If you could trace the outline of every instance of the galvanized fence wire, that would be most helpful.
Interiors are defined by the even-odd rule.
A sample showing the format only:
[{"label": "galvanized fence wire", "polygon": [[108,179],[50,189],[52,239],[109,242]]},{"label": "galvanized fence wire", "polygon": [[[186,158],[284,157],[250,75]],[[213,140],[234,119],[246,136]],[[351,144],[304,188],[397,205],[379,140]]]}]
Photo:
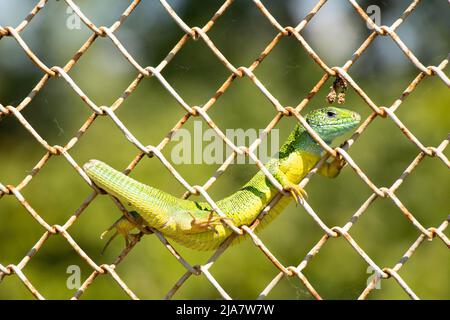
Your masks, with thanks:
[{"label": "galvanized fence wire", "polygon": [[[248,234],[255,244],[279,272],[267,285],[257,298],[264,299],[283,277],[297,277],[314,298],[323,299],[303,272],[309,263],[329,240],[341,236],[377,274],[357,298],[365,300],[381,279],[393,278],[412,300],[420,298],[401,276],[399,271],[424,241],[438,238],[449,248],[450,240],[444,233],[450,220],[448,215],[438,227],[426,227],[412,214],[395,193],[405,180],[418,166],[425,157],[435,157],[449,169],[450,162],[443,152],[449,143],[449,135],[436,147],[424,145],[402,122],[395,113],[403,102],[426,77],[437,76],[449,88],[450,78],[443,72],[449,61],[449,56],[436,66],[425,66],[406,45],[396,33],[397,29],[419,5],[420,0],[412,1],[397,20],[390,26],[380,26],[370,19],[361,6],[355,0],[347,0],[362,20],[372,27],[373,31],[343,66],[328,66],[302,36],[302,32],[327,1],[320,0],[308,14],[295,26],[282,26],[260,0],[249,1],[249,5],[254,5],[273,27],[278,32],[251,65],[237,67],[228,60],[207,34],[233,4],[232,0],[225,1],[203,27],[191,27],[181,18],[167,1],[159,0],[169,16],[185,33],[167,55],[157,66],[142,66],[125,47],[115,33],[136,9],[141,1],[134,0],[111,26],[98,26],[71,0],[64,1],[93,33],[67,63],[62,67],[56,66],[50,67],[43,63],[28,45],[21,35],[32,19],[48,4],[48,0],[40,0],[18,27],[0,26],[0,40],[5,37],[12,37],[39,69],[43,72],[43,76],[30,93],[16,106],[0,104],[0,120],[5,116],[15,117],[45,150],[45,154],[26,177],[17,186],[0,183],[0,199],[4,196],[13,196],[45,231],[42,236],[18,264],[0,265],[0,282],[7,276],[17,276],[35,298],[44,299],[42,295],[26,276],[24,269],[51,236],[61,235],[83,260],[92,268],[92,272],[71,299],[79,299],[99,275],[109,274],[131,299],[139,299],[115,270],[143,235],[142,231],[110,264],[97,264],[77,243],[69,233],[69,229],[100,192],[69,152],[82,138],[96,119],[108,116],[129,141],[138,149],[138,153],[124,171],[128,175],[145,156],[157,157],[167,169],[186,189],[185,198],[193,194],[203,196],[219,216],[224,216],[207,191],[227,169],[237,155],[244,155],[252,159],[279,190],[278,194],[251,225],[238,227],[227,220],[224,221],[234,232],[214,253],[205,263],[193,265],[183,258],[163,235],[156,230],[152,230],[169,252],[185,267],[186,271],[173,286],[164,298],[170,299],[191,275],[205,276],[224,299],[232,299],[224,288],[215,278],[210,269],[235,238]],[[269,211],[286,193],[254,153],[258,146],[281,119],[290,116],[296,118],[327,153],[299,184],[304,188],[323,163],[330,157],[341,157],[372,192],[368,198],[349,219],[344,226],[328,227],[305,199],[301,204],[306,211],[325,233],[297,266],[285,266],[253,231]],[[392,120],[410,142],[418,148],[418,155],[390,187],[378,187],[349,155],[348,150],[376,118]],[[301,111],[322,88],[329,79],[333,77],[348,84],[371,110],[371,114],[342,146],[332,149],[316,134],[301,115]],[[376,104],[347,72],[377,37],[390,37],[418,70],[418,74],[396,100],[389,107]],[[381,267],[371,258],[350,234],[350,229],[378,198],[388,198],[398,207],[399,211],[418,231],[418,238],[393,267]],[[53,156],[63,156],[93,191],[63,225],[51,225],[43,219],[22,194],[23,190]],[[176,131],[182,127],[192,117],[201,117],[233,151],[213,176],[202,185],[190,185],[161,152]],[[225,91],[231,89],[233,81],[247,76],[275,108],[276,114],[260,135],[249,147],[236,145],[228,139],[207,113]],[[63,146],[49,145],[25,118],[22,113],[45,86],[49,78],[62,78],[93,112],[74,136]],[[144,78],[155,77],[186,112],[157,146],[147,145],[138,140],[114,113],[136,89]],[[282,39],[287,37],[298,43],[324,72],[313,88],[295,107],[285,106],[268,90],[254,72]],[[137,76],[123,93],[111,106],[98,105],[87,96],[81,87],[70,77],[70,72],[95,41],[102,38],[111,41],[124,58],[136,69]],[[163,76],[162,72],[188,41],[203,41],[229,72],[229,76],[212,97],[201,106],[189,105]],[[121,212],[127,215],[127,210],[117,199],[110,197]]]}]

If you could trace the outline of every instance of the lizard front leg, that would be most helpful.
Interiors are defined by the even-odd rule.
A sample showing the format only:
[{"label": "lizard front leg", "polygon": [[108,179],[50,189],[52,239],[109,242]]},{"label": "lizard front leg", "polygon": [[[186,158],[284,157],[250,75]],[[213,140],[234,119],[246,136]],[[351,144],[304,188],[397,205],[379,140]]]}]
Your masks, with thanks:
[{"label": "lizard front leg", "polygon": [[283,189],[289,192],[293,197],[297,205],[301,202],[304,197],[308,197],[306,191],[297,184],[291,181],[287,176],[281,169],[278,163],[275,162],[268,165],[267,167],[269,171],[281,185]]},{"label": "lizard front leg", "polygon": [[345,159],[343,158],[339,155],[331,162],[325,162],[321,167],[318,172],[322,175],[329,178],[334,178],[338,176],[341,170],[345,165],[346,163]]}]

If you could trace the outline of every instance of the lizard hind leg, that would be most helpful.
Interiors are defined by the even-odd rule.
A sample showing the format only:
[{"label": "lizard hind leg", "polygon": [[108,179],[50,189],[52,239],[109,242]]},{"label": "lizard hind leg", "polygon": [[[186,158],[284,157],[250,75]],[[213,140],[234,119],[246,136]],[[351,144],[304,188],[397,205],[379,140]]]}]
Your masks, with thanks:
[{"label": "lizard hind leg", "polygon": [[207,217],[203,217],[201,218],[195,217],[192,213],[188,211],[188,213],[191,217],[192,219],[190,223],[191,227],[191,231],[194,233],[202,232],[210,230],[215,231],[213,232],[218,233],[216,226],[221,225],[224,221],[229,220],[227,221],[232,221],[232,219],[227,217],[215,216],[214,215],[214,211],[210,211]]},{"label": "lizard hind leg", "polygon": [[126,247],[128,247],[132,239],[135,235],[131,233],[134,229],[138,229],[142,231],[144,226],[142,217],[138,213],[134,211],[130,211],[129,214],[130,217],[123,216],[120,218],[106,230],[101,234],[100,238],[103,239],[107,233],[115,229],[114,233],[108,240],[103,248],[101,252],[102,256],[105,251],[114,238],[119,234],[123,236],[125,240]]}]

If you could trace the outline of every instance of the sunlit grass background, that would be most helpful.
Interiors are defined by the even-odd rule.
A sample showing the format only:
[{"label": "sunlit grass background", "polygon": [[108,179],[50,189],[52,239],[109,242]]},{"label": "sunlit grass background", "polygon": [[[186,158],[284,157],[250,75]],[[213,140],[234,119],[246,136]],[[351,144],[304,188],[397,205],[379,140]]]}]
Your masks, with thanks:
[{"label": "sunlit grass background", "polygon": [[[390,120],[377,118],[348,152],[377,186],[391,186],[420,151]],[[377,199],[351,230],[351,235],[379,266],[393,267],[420,234],[389,199]],[[348,72],[378,105],[390,106],[419,72],[389,37],[378,37]],[[53,157],[22,192],[29,203],[49,224],[64,224],[92,191],[63,157]],[[250,66],[277,32],[251,1],[236,1],[207,34],[234,66]],[[329,1],[304,30],[304,37],[329,66],[342,66],[370,33],[365,23],[346,1]],[[283,39],[255,71],[258,78],[283,105],[296,106],[324,74],[294,38]],[[22,114],[50,145],[66,145],[92,112],[62,79],[51,79]],[[372,273],[364,261],[342,237],[328,242],[303,272],[323,298],[349,299],[358,297]],[[143,1],[115,34],[141,65],[156,66],[183,35],[182,31],[157,1]],[[145,79],[117,111],[118,116],[135,136],[145,144],[157,145],[185,112],[155,78]],[[97,105],[111,105],[138,74],[106,37],[98,39],[69,74]],[[190,40],[162,72],[164,76],[189,105],[202,105],[211,98],[230,74],[202,41]],[[140,298],[162,299],[185,270],[154,236],[146,236],[117,268],[119,275]],[[71,16],[64,1],[50,1],[21,35],[33,51],[49,66],[63,66],[92,33],[86,26],[71,30],[65,24]],[[449,173],[444,164],[436,158],[426,158],[396,192],[404,204],[425,227],[438,226],[449,214]],[[436,146],[447,136],[450,125],[448,88],[436,77],[425,79],[400,107],[396,113],[425,146]],[[248,239],[226,251],[211,269],[212,274],[234,299],[256,298],[278,271]],[[445,1],[425,1],[398,29],[399,36],[425,65],[438,65],[449,53],[449,6]],[[342,226],[370,195],[372,191],[349,167],[335,180],[315,176],[308,185],[309,203],[328,226]],[[68,265],[80,265],[83,282],[93,271],[61,236],[51,237],[23,270],[31,282],[48,299],[67,299],[76,292],[66,287]],[[324,233],[302,208],[292,205],[259,235],[283,265],[297,265]],[[248,78],[237,79],[210,110],[209,115],[220,128],[264,128],[276,114],[271,104]],[[437,239],[423,244],[401,270],[400,275],[421,298],[450,298],[449,250]],[[13,116],[0,119],[0,184],[18,185],[46,152]],[[0,264],[18,264],[45,231],[11,195],[0,198]],[[100,117],[69,153],[80,165],[92,158],[99,159],[119,169],[125,168],[138,152],[108,117]],[[42,73],[10,36],[0,40],[0,104],[18,106],[42,77]],[[97,264],[111,263],[125,245],[116,239],[104,256],[100,255],[104,243],[98,236],[121,214],[107,196],[99,196],[83,213],[69,231],[74,239]],[[176,195],[182,195],[185,190],[156,158],[145,158],[132,173],[132,177]],[[223,1],[181,1],[169,1],[188,26],[203,26],[220,6]],[[128,1],[77,1],[80,7],[97,26],[112,24],[128,5]],[[217,200],[232,193],[257,171],[255,165],[233,165],[208,191]],[[264,1],[267,7],[283,26],[296,25],[317,1],[291,1]],[[190,278],[174,297],[189,299],[215,299],[221,297],[204,276]],[[0,26],[17,26],[37,1],[0,1]],[[88,299],[128,298],[111,276],[99,276],[81,298]],[[276,299],[312,299],[298,279],[283,279],[268,297]],[[219,165],[176,165],[177,169],[190,184],[203,185]],[[16,276],[7,276],[0,282],[0,299],[27,299],[33,297]],[[371,4],[380,5],[382,24],[391,25],[410,1],[360,1],[363,8]],[[392,278],[381,281],[381,290],[374,290],[369,297],[375,299],[403,299],[408,297]],[[367,118],[372,110],[349,88],[345,105]],[[173,244],[192,265],[204,263],[211,254],[193,251]],[[330,79],[303,112],[325,105]],[[285,118],[279,124],[280,136],[283,140],[295,124],[295,118]],[[173,143],[162,151],[170,159]],[[184,127],[192,130],[194,119],[190,119]]]}]

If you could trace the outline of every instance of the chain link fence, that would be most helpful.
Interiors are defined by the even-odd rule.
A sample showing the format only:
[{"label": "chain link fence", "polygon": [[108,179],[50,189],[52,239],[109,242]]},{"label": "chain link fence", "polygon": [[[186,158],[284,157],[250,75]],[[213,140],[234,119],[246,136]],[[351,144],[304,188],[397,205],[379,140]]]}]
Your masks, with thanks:
[{"label": "chain link fence", "polygon": [[[329,66],[312,48],[302,35],[302,31],[328,1],[322,0],[295,26],[282,26],[260,0],[247,1],[249,6],[255,6],[270,23],[277,33],[250,66],[234,66],[209,37],[208,33],[233,4],[232,0],[226,0],[203,27],[189,26],[166,0],[159,0],[169,16],[185,33],[159,65],[145,67],[132,56],[115,33],[138,7],[140,0],[132,1],[117,21],[109,27],[95,25],[83,11],[71,0],[64,1],[93,33],[65,65],[50,67],[43,63],[20,35],[49,1],[41,0],[17,27],[0,26],[0,46],[2,38],[12,37],[34,63],[44,74],[32,91],[16,106],[0,104],[0,121],[5,117],[14,117],[46,151],[30,173],[18,185],[9,185],[0,180],[0,197],[14,197],[45,231],[42,236],[22,259],[14,264],[0,265],[0,281],[7,277],[18,277],[35,298],[44,299],[38,288],[29,280],[24,269],[51,237],[63,237],[83,260],[92,268],[92,272],[71,299],[79,299],[99,276],[110,275],[131,299],[139,299],[115,270],[141,238],[141,234],[109,264],[97,264],[70,235],[70,229],[85,210],[100,194],[69,151],[81,140],[98,117],[109,117],[139,152],[124,171],[128,175],[145,156],[157,157],[167,169],[186,189],[184,199],[193,194],[202,195],[219,215],[224,215],[207,192],[238,155],[244,155],[252,159],[280,191],[281,187],[270,174],[255,154],[255,150],[279,121],[285,117],[295,117],[327,153],[300,183],[302,189],[306,186],[323,163],[330,157],[342,157],[356,174],[370,190],[371,194],[343,226],[327,226],[306,200],[301,205],[323,231],[323,236],[299,262],[297,266],[284,266],[253,231],[264,217],[283,196],[281,191],[251,225],[236,227],[227,221],[228,225],[234,232],[206,262],[193,265],[183,258],[158,230],[152,230],[161,242],[186,270],[165,297],[170,300],[191,276],[204,277],[213,285],[224,299],[232,298],[209,270],[227,249],[234,238],[249,235],[254,244],[279,272],[265,287],[257,298],[264,299],[284,277],[297,277],[314,298],[322,299],[320,294],[304,274],[305,269],[323,246],[341,236],[377,274],[357,298],[365,299],[382,279],[392,279],[413,299],[419,299],[418,295],[402,277],[400,271],[424,241],[437,239],[450,248],[450,239],[444,233],[449,223],[450,217],[443,217],[442,223],[434,227],[426,227],[409,211],[396,194],[397,190],[426,157],[436,158],[436,165],[450,166],[450,162],[443,152],[449,143],[449,136],[444,137],[439,145],[430,147],[423,144],[397,116],[395,112],[424,79],[435,76],[442,80],[443,84],[450,88],[450,80],[444,71],[449,61],[448,57],[435,66],[425,66],[404,43],[396,31],[419,4],[419,0],[413,1],[391,26],[375,24],[356,1],[348,0],[356,13],[373,31],[343,66]],[[410,142],[416,146],[418,154],[393,184],[387,187],[377,186],[349,155],[347,151],[376,118],[392,121]],[[349,70],[378,37],[390,37],[417,69],[418,74],[390,106],[378,106],[349,74]],[[356,92],[371,111],[370,116],[365,119],[349,140],[339,147],[331,148],[313,131],[301,114],[302,110],[319,91],[329,89],[322,86],[331,78],[336,78],[337,82],[344,83]],[[197,117],[205,121],[233,152],[217,170],[213,176],[202,185],[190,185],[174,167],[161,151],[170,141],[173,134],[185,124],[188,119]],[[234,145],[207,114],[224,92],[231,89],[233,82],[247,76],[254,85],[256,90],[260,90],[278,112],[258,137],[249,147]],[[50,225],[27,201],[22,192],[32,180],[53,157],[63,157],[87,184],[94,190],[63,225]],[[394,266],[379,266],[352,237],[350,230],[358,220],[379,197],[393,202],[408,223],[412,224],[418,231],[418,237]],[[323,75],[305,98],[295,107],[283,106],[254,74],[255,70],[276,47],[282,38],[288,38],[298,43],[323,71]],[[48,144],[26,119],[22,113],[44,87],[50,78],[57,78],[67,83],[92,112],[76,134],[63,146]],[[137,139],[115,113],[145,78],[155,77],[186,112],[162,141],[157,145],[146,145]],[[229,72],[229,76],[212,97],[201,107],[188,104],[162,75],[162,71],[189,41],[203,41]],[[96,41],[111,41],[117,50],[136,70],[137,76],[122,95],[110,106],[99,106],[84,93],[82,86],[71,78],[70,72]],[[125,207],[116,199],[111,197],[119,209],[127,215]]]}]

